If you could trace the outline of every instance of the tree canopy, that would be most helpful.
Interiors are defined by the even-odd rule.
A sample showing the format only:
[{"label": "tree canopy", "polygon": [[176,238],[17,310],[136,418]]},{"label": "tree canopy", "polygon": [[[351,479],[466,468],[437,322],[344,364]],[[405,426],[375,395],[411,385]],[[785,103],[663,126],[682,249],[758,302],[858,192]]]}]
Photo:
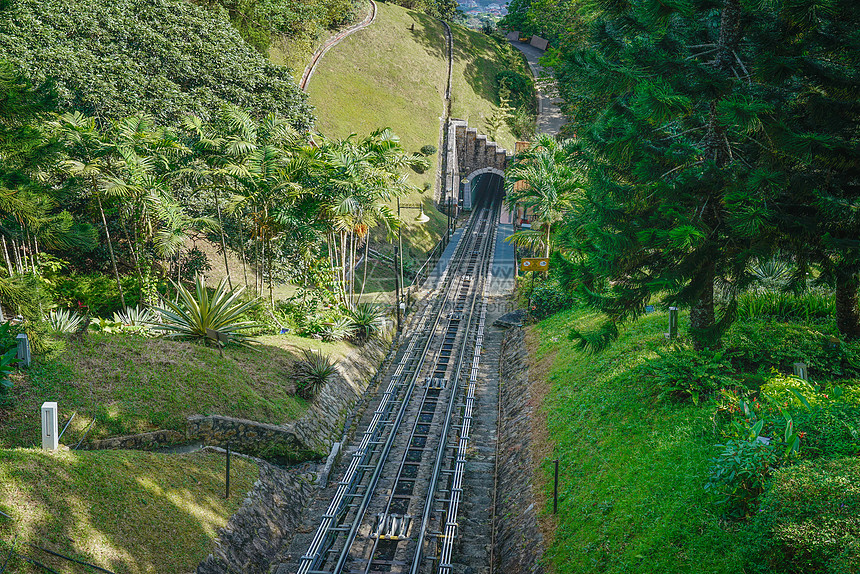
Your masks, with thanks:
[{"label": "tree canopy", "polygon": [[289,70],[272,64],[243,40],[224,13],[210,11],[183,0],[115,0],[106,3],[92,0],[9,0],[0,7],[0,51],[8,61],[18,65],[35,84],[51,78],[55,81],[60,111],[79,111],[102,122],[142,112],[166,123],[177,123],[183,115],[192,114],[206,118],[228,104],[243,106],[259,118],[271,111],[287,118],[296,129],[305,130],[313,126],[313,120],[305,96],[297,87]]}]

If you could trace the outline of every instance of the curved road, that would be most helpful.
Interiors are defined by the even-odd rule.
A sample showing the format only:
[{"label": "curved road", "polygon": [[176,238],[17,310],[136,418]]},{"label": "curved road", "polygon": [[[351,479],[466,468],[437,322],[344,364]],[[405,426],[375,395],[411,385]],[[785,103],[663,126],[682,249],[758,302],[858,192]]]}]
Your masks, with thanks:
[{"label": "curved road", "polygon": [[547,133],[553,135],[558,135],[562,126],[566,123],[558,104],[561,100],[557,96],[557,89],[554,81],[548,73],[542,77],[545,71],[539,63],[539,58],[543,55],[544,51],[525,43],[508,40],[511,44],[525,55],[536,81],[538,92],[538,110],[537,129],[538,133]]},{"label": "curved road", "polygon": [[340,32],[325,42],[314,54],[310,62],[303,73],[299,86],[301,90],[307,91],[307,85],[315,70],[319,62],[326,53],[345,38],[357,31],[365,28],[375,21],[377,11],[377,7],[374,0],[370,0],[370,11],[363,21],[347,29]]}]

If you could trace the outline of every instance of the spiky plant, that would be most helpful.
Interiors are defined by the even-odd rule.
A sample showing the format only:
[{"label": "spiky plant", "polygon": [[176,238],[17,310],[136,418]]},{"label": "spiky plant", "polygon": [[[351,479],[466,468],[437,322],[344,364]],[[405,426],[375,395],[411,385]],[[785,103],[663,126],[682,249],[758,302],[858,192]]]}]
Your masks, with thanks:
[{"label": "spiky plant", "polygon": [[353,323],[349,317],[340,317],[334,321],[323,325],[320,335],[323,340],[329,342],[338,341],[352,337],[354,333]]},{"label": "spiky plant", "polygon": [[303,351],[304,358],[294,364],[295,383],[297,388],[297,394],[304,399],[309,400],[316,396],[325,385],[330,382],[337,371],[335,366],[329,357],[324,355],[319,351],[307,349]]},{"label": "spiky plant", "polygon": [[164,332],[165,337],[205,341],[210,335],[210,331],[229,336],[230,340],[247,346],[252,339],[244,331],[261,326],[255,322],[241,320],[243,315],[258,304],[257,299],[245,302],[240,301],[240,297],[244,287],[231,289],[227,287],[226,278],[222,280],[211,296],[202,277],[198,275],[195,279],[194,294],[180,284],[173,283],[177,293],[176,301],[165,300],[165,307],[156,307],[155,310],[161,315],[162,323],[150,322],[151,329]]},{"label": "spiky plant", "polygon": [[83,318],[75,312],[67,309],[56,309],[50,311],[46,318],[47,321],[53,330],[58,333],[70,334],[76,332],[81,325]]},{"label": "spiky plant", "polygon": [[127,306],[121,310],[113,313],[113,321],[120,323],[127,326],[142,327],[147,327],[157,321],[158,317],[156,312],[149,308],[138,305],[134,307]]},{"label": "spiky plant", "polygon": [[353,332],[353,337],[359,341],[366,341],[378,335],[382,330],[386,313],[385,309],[379,305],[371,303],[359,303],[345,309],[345,315],[349,319]]}]

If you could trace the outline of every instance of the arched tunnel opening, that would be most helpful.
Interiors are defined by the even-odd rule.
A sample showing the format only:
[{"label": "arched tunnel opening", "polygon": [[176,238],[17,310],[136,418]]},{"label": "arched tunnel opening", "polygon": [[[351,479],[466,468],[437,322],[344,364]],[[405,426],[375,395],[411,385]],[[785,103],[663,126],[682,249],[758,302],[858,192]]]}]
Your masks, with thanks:
[{"label": "arched tunnel opening", "polygon": [[472,193],[472,206],[480,205],[485,201],[489,200],[494,197],[502,196],[504,193],[503,186],[504,180],[500,175],[493,173],[484,173],[475,177],[472,181],[471,189]]}]

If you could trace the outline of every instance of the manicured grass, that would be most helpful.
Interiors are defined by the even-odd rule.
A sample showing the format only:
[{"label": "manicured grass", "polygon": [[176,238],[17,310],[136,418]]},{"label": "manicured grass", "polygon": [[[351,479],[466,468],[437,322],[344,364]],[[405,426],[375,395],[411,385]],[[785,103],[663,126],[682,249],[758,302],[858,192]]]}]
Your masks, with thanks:
[{"label": "manicured grass", "polygon": [[[445,82],[443,30],[440,22],[423,14],[385,3],[378,3],[378,19],[370,26],[353,34],[327,53],[308,86],[310,101],[316,108],[317,130],[329,137],[345,137],[352,133],[365,135],[378,128],[389,127],[399,136],[406,150],[411,153],[426,145],[437,147]],[[435,183],[436,155],[428,157],[433,164],[424,174],[410,173],[409,181],[418,188]],[[432,191],[401,199],[406,203],[432,203]],[[435,237],[445,227],[436,221],[422,228],[431,230]]]},{"label": "manicured grass", "polygon": [[[28,449],[0,450],[0,511],[12,517],[13,521],[0,516],[0,565],[7,555],[10,541],[17,535],[17,550],[62,573],[84,572],[90,569],[61,560],[27,546],[31,543],[76,559],[92,563],[117,573],[191,573],[213,548],[217,531],[239,507],[258,476],[258,465],[239,456],[231,459],[231,498],[224,499],[225,456],[213,453],[169,455],[130,451],[60,451],[53,453]],[[6,571],[24,574],[44,573],[16,556],[8,563]]]},{"label": "manicured grass", "polygon": [[[497,41],[486,35],[458,25],[451,26],[454,43],[454,62],[452,78],[452,117],[467,120],[470,126],[477,129],[479,133],[487,133],[485,119],[491,118],[499,102],[495,80],[497,74],[507,67],[496,55]],[[512,153],[516,139],[506,123],[497,133],[496,142]],[[523,65],[518,71],[530,75],[527,66]]]},{"label": "manicured grass", "polygon": [[337,359],[345,355],[351,347],[346,343],[329,343],[287,335],[262,336],[259,348],[229,347],[221,358],[216,350],[197,344],[124,335],[90,334],[82,340],[66,340],[64,351],[49,358],[37,356],[33,366],[14,382],[14,408],[0,411],[0,448],[37,445],[40,440],[39,406],[45,401],[58,401],[61,423],[78,413],[61,441],[68,445],[75,445],[92,421],[96,421],[87,438],[100,438],[163,429],[184,430],[185,417],[194,414],[219,414],[278,424],[290,422],[305,411],[306,403],[295,395],[291,374],[292,364],[301,348],[315,348]]},{"label": "manicured grass", "polygon": [[572,326],[587,330],[600,324],[597,316],[586,311],[572,310],[555,315],[529,329],[530,351],[539,364],[532,376],[546,379],[551,387],[542,405],[551,453],[543,464],[543,489],[552,496],[551,458],[559,457],[561,468],[559,514],[553,518],[548,512],[543,516],[549,532],[555,532],[548,555],[559,574],[586,572],[731,573],[744,571],[736,546],[739,534],[720,521],[703,490],[717,438],[712,422],[713,404],[673,403],[658,399],[658,392],[650,381],[632,375],[632,369],[667,344],[663,335],[669,321],[664,313],[649,314],[627,329],[609,350],[596,356],[577,351],[567,337]]}]

